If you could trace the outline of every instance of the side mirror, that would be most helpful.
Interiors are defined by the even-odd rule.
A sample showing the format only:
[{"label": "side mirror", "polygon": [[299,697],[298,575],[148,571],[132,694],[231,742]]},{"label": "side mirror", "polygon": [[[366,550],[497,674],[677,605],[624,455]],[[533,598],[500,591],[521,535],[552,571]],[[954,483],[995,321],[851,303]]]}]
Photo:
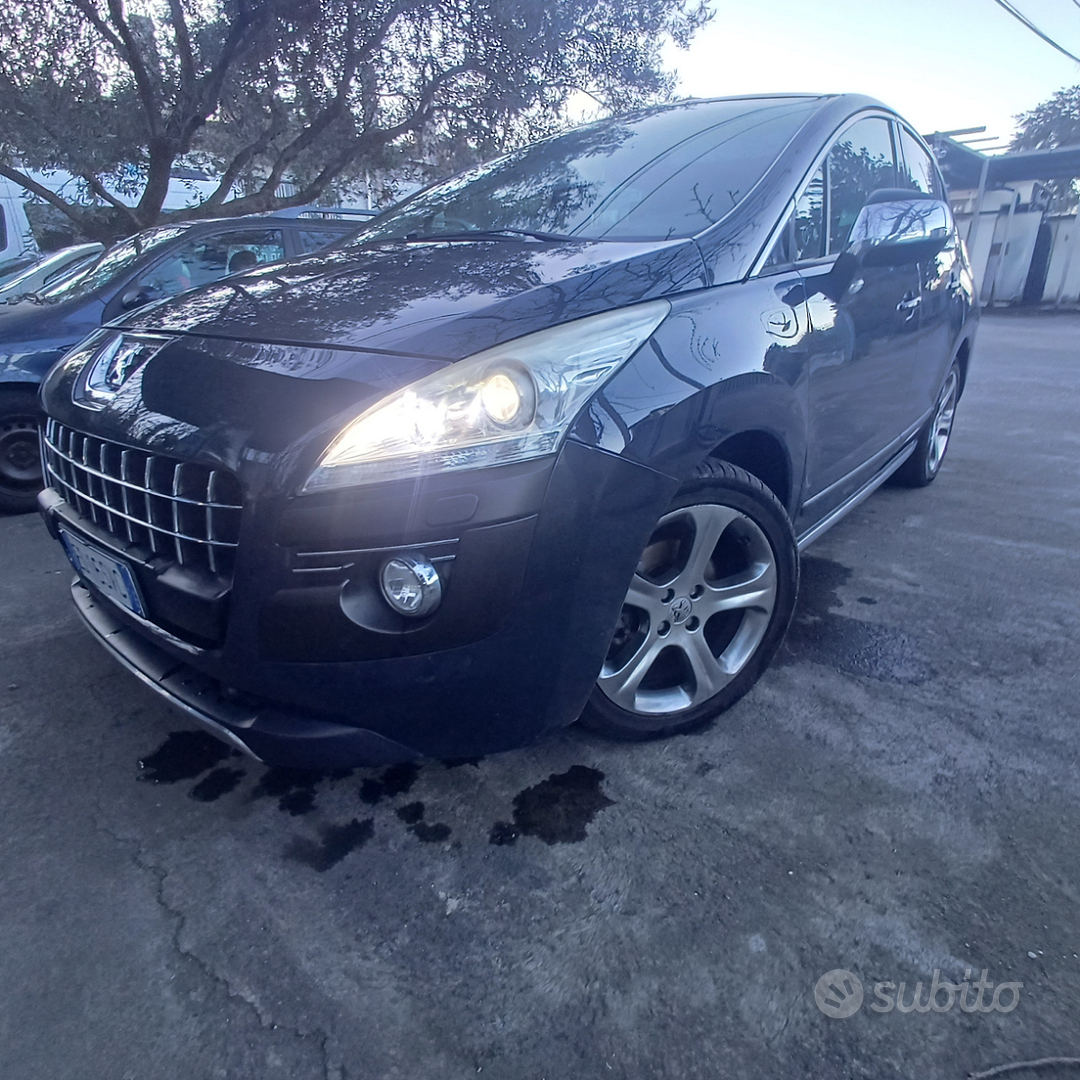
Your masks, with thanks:
[{"label": "side mirror", "polygon": [[144,286],[145,287],[133,288],[125,291],[121,297],[120,303],[124,310],[131,310],[142,306],[150,302],[153,298],[153,290]]},{"label": "side mirror", "polygon": [[951,235],[951,216],[947,204],[917,191],[884,189],[873,193],[859,214],[849,236],[847,250],[866,266],[893,266],[922,262],[935,256],[944,249]]}]

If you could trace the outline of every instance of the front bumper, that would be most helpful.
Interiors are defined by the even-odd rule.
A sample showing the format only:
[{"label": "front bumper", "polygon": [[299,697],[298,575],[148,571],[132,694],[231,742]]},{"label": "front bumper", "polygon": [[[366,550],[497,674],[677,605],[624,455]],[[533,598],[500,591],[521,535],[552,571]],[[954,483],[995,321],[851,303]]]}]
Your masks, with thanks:
[{"label": "front bumper", "polygon": [[[456,554],[441,619],[407,634],[354,625],[342,615],[342,583],[327,568],[298,578],[294,531],[307,543],[323,526],[271,499],[246,506],[223,638],[208,648],[136,617],[80,582],[72,588],[81,617],[110,652],[154,690],[222,738],[270,764],[306,768],[378,764],[424,756],[473,756],[520,746],[576,719],[594,686],[629,580],[648,535],[677,487],[676,480],[606,452],[568,441],[545,480],[530,514],[455,530]],[[54,537],[61,527],[78,530],[100,546],[107,540],[54,492],[47,489],[39,503]],[[342,504],[331,508],[331,521],[355,532],[349,516],[378,521],[375,495],[355,514]],[[426,523],[427,534],[398,535],[393,546],[423,546],[433,533]],[[474,599],[494,581],[482,604]],[[346,572],[364,571],[362,558]],[[115,555],[125,557],[122,545],[111,545]]]},{"label": "front bumper", "polygon": [[121,623],[108,599],[99,599],[77,578],[70,586],[78,614],[105,649],[140,680],[189,717],[233,747],[266,764],[298,768],[319,768],[334,763],[375,765],[410,760],[419,754],[372,731],[334,722],[311,714],[227,695],[220,684],[172,656],[148,637]]}]

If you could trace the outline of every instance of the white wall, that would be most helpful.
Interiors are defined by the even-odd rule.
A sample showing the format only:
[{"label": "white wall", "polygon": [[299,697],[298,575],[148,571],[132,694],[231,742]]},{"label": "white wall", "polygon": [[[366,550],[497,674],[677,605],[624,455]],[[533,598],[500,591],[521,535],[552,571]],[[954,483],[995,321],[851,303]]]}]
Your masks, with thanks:
[{"label": "white wall", "polygon": [[1076,215],[1048,217],[1054,236],[1045,288],[1042,299],[1044,303],[1080,303],[1080,224],[1080,220]]}]

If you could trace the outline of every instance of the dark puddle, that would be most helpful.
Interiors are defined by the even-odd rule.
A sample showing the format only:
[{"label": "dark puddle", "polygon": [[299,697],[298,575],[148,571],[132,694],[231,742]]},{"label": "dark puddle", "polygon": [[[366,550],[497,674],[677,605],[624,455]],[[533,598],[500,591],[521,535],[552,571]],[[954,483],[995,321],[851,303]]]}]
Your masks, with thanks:
[{"label": "dark puddle", "polygon": [[[806,660],[827,666],[849,675],[870,677],[882,681],[912,684],[920,684],[932,677],[933,671],[921,657],[911,638],[900,629],[861,621],[831,610],[842,605],[838,591],[851,577],[852,571],[843,565],[827,559],[804,556],[802,562],[800,592],[794,617],[784,643],[773,663],[780,665]],[[877,604],[872,597],[859,597],[859,603]]]},{"label": "dark puddle", "polygon": [[424,823],[425,805],[421,802],[417,801],[401,807],[395,811],[397,817],[407,825],[410,832],[423,842],[430,843],[445,841],[451,834],[450,827],[442,823]]},{"label": "dark puddle", "polygon": [[204,802],[211,802],[231,792],[235,789],[246,774],[241,769],[216,768],[194,786],[189,793],[191,798]]},{"label": "dark puddle", "polygon": [[251,799],[266,798],[278,798],[278,809],[293,816],[299,816],[310,812],[315,806],[316,787],[323,780],[327,778],[326,774],[316,772],[283,768],[268,768],[250,795]]},{"label": "dark puddle", "polygon": [[327,825],[320,828],[320,841],[299,837],[294,838],[285,849],[285,857],[308,866],[319,872],[327,871],[351,853],[364,845],[374,834],[374,819],[354,820],[342,825]]},{"label": "dark puddle", "polygon": [[378,779],[368,778],[362,781],[359,794],[361,801],[367,805],[376,805],[384,798],[390,798],[409,792],[418,778],[420,769],[418,764],[410,762],[391,766],[384,771]]},{"label": "dark puddle", "polygon": [[600,810],[615,803],[600,790],[604,775],[601,771],[576,764],[563,774],[551,774],[548,779],[520,792],[513,800],[513,822],[496,822],[489,835],[490,843],[500,845],[514,844],[519,835],[533,836],[548,844],[579,842],[586,839],[588,826]]},{"label": "dark puddle", "polygon": [[197,731],[170,732],[162,744],[152,753],[138,762],[140,771],[139,781],[155,783],[172,783],[194,779],[233,756],[240,754],[208,733]]}]

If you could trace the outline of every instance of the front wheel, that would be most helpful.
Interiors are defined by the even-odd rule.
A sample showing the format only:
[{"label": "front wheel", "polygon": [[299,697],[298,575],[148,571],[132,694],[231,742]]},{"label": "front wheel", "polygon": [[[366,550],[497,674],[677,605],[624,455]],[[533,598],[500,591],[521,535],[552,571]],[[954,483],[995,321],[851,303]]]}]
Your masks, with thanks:
[{"label": "front wheel", "polygon": [[25,512],[35,508],[37,495],[44,485],[39,442],[40,411],[35,390],[22,386],[14,388],[0,388],[0,512]]},{"label": "front wheel", "polygon": [[798,552],[790,520],[776,497],[754,476],[726,462],[705,462],[656,524],[635,571],[601,672],[581,719],[587,727],[615,738],[634,740],[662,737],[704,726],[746,693],[764,671],[782,640],[793,613],[798,583]]}]

